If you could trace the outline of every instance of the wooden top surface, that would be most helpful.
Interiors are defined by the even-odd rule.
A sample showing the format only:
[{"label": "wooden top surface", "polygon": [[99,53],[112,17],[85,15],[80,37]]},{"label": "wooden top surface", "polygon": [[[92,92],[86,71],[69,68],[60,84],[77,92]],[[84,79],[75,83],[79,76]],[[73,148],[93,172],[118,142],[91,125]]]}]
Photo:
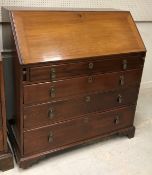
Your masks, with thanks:
[{"label": "wooden top surface", "polygon": [[64,60],[71,59],[77,59],[86,57],[90,57],[107,55],[125,53],[140,52],[144,52],[145,48],[137,29],[135,25],[129,12],[115,11],[104,12],[86,11],[32,11],[28,11],[12,10],[11,13],[12,25],[14,30],[14,34],[17,42],[19,54],[21,59],[22,64],[38,63],[43,62]]}]

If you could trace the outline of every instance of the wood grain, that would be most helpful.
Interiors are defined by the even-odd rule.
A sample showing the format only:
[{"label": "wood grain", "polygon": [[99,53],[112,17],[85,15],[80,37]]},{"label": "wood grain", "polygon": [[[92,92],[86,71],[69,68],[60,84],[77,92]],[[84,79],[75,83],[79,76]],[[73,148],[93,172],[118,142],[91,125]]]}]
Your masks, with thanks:
[{"label": "wood grain", "polygon": [[3,68],[3,64],[1,54],[0,52],[0,170],[5,171],[13,168],[14,167],[13,162],[13,158],[12,153],[9,148],[7,140],[7,135],[6,120],[6,112],[5,97],[4,80]]},{"label": "wood grain", "polygon": [[[49,82],[35,84],[27,85],[24,86],[24,104],[27,105],[40,103],[45,102],[52,100],[59,100],[70,97],[82,94],[84,94],[96,92],[102,92],[119,89],[134,85],[139,85],[142,73],[142,69],[143,68],[124,72],[110,73],[104,74],[92,75],[83,77],[71,78],[73,79],[68,79],[61,81],[57,81],[49,83]],[[39,93],[39,95],[36,94]]]},{"label": "wood grain", "polygon": [[[146,51],[140,35],[132,18],[129,12],[113,11],[105,12],[73,11],[25,10],[16,9],[7,11],[3,16],[9,19],[7,25],[9,35],[6,32],[6,25],[3,29],[4,49],[7,49],[7,42],[11,49],[11,54],[15,53],[12,66],[14,70],[13,74],[15,87],[15,114],[13,117],[13,121],[9,127],[9,135],[19,167],[25,168],[29,166],[33,163],[45,157],[51,153],[59,151],[115,134],[124,135],[131,139],[134,135],[136,129],[133,125],[134,116],[138,95],[141,77]],[[51,87],[55,88],[55,96],[50,93]],[[124,83],[120,85],[120,76],[124,76]],[[88,78],[92,78],[92,82],[90,83]]]},{"label": "wood grain", "polygon": [[17,43],[22,64],[36,63],[40,62],[57,61],[61,60],[81,58],[116,54],[132,52],[144,52],[145,48],[143,43],[139,35],[136,27],[133,22],[131,15],[129,12],[86,12],[70,12],[66,11],[62,12],[46,11],[26,11],[15,10],[17,11],[11,11],[12,19],[12,24],[14,28],[14,33],[16,37]]},{"label": "wood grain", "polygon": [[14,165],[12,153],[9,146],[8,147],[8,151],[7,152],[3,152],[3,154],[0,154],[0,171],[6,171],[11,169],[14,168]]},{"label": "wood grain", "polygon": [[0,152],[3,151],[4,147],[3,138],[3,133],[1,127],[0,130]]},{"label": "wood grain", "polygon": [[[112,111],[94,115],[89,115],[83,118],[72,120],[51,126],[45,127],[41,129],[31,131],[27,132],[24,133],[24,141],[25,145],[24,150],[25,155],[32,154],[40,151],[52,149],[58,147],[78,141],[85,139],[87,139],[93,137],[116,130],[117,130],[123,127],[127,127],[132,125],[135,107],[127,107],[129,108],[124,108]],[[48,138],[51,131],[52,136],[52,140],[49,144]],[[117,116],[119,116],[119,122],[115,123]]]},{"label": "wood grain", "polygon": [[[89,62],[88,60],[79,62],[80,61],[78,61],[74,63],[69,62],[66,64],[51,64],[48,66],[42,65],[44,66],[34,66],[29,68],[29,81],[26,82],[28,83],[32,82],[37,82],[37,81],[41,82],[46,81],[57,81],[57,80],[69,78],[77,76],[90,75],[100,73],[116,72],[124,70],[123,68],[124,60],[127,62],[127,66],[125,70],[126,70],[129,70],[139,68],[143,66],[144,62],[143,57],[138,55],[138,56],[123,57],[118,58],[118,56],[114,58],[105,59],[101,59],[97,61],[94,57],[94,59],[92,58]],[[52,74],[55,74],[55,78],[53,80],[52,78]],[[89,65],[92,64],[93,64],[93,66],[90,70]]]},{"label": "wood grain", "polygon": [[[49,124],[74,118],[90,113],[100,111],[104,111],[112,109],[118,107],[136,104],[136,102],[138,94],[138,87],[131,87],[131,88],[119,90],[113,91],[115,92],[99,93],[89,94],[61,101],[54,102],[37,105],[26,107],[24,109],[24,125],[25,129],[29,129],[42,126]],[[49,115],[49,110],[53,109],[53,116],[52,119]],[[122,97],[122,102],[120,103],[118,102],[118,98],[120,94]],[[89,96],[90,100],[91,101],[86,101]]]}]

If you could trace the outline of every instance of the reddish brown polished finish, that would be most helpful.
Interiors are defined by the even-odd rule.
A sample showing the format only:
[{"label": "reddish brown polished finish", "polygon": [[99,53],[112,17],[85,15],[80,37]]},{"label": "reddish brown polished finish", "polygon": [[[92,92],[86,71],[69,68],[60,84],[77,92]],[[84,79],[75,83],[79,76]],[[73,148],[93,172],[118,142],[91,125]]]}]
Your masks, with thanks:
[{"label": "reddish brown polished finish", "polygon": [[[112,59],[105,59],[98,61],[93,60],[93,58],[88,60],[90,60],[91,61],[80,62],[72,63],[66,64],[53,65],[40,67],[34,67],[29,69],[29,80],[33,82],[36,81],[53,81],[61,79],[69,78],[77,76],[89,75],[91,74],[113,72],[122,71],[124,70],[123,65],[124,61],[126,61],[127,66],[125,70],[127,70],[139,68],[143,66],[144,62],[142,58],[138,56],[126,57],[124,56],[120,58],[117,57]],[[55,76],[53,79],[53,74],[55,74]],[[92,68],[91,66],[92,64]],[[53,71],[54,69],[54,73]]]},{"label": "reddish brown polished finish", "polygon": [[5,106],[4,89],[3,69],[2,65],[1,54],[0,52],[0,171],[5,171],[13,168],[13,157],[8,145],[7,144],[7,137],[6,120],[6,115]]},{"label": "reddish brown polished finish", "polygon": [[[26,85],[24,87],[24,104],[31,104],[50,101],[51,100],[55,101],[60,99],[67,98],[71,96],[73,96],[81,94],[85,94],[93,92],[102,92],[119,89],[134,85],[139,85],[142,73],[142,69],[138,69],[136,70],[129,71],[123,72],[110,73],[104,74],[92,75],[88,76],[69,79],[59,81],[55,81],[50,83],[49,82],[36,84]],[[39,95],[36,94],[39,93]]]},{"label": "reddish brown polished finish", "polygon": [[28,155],[42,151],[46,151],[50,149],[54,149],[57,147],[59,147],[82,140],[90,138],[110,132],[114,131],[112,130],[117,130],[124,127],[127,127],[133,124],[133,118],[135,110],[135,106],[131,107],[125,108],[122,108],[104,113],[91,114],[83,117],[84,118],[80,118],[76,119],[50,126],[47,126],[40,129],[29,131],[24,133],[24,142],[25,146],[24,149],[25,155]]},{"label": "reddish brown polished finish", "polygon": [[12,11],[11,14],[16,37],[19,47],[22,60],[20,61],[24,64],[43,62],[52,61],[59,61],[69,59],[81,58],[85,57],[107,55],[123,53],[134,52],[140,52],[145,50],[143,43],[140,37],[134,24],[131,16],[129,12],[87,12],[68,12],[34,11],[21,11]]},{"label": "reddish brown polished finish", "polygon": [[[76,118],[85,114],[86,114],[99,111],[104,111],[110,109],[127,105],[131,105],[136,104],[137,97],[138,93],[138,88],[135,87],[123,90],[118,90],[113,92],[101,93],[89,94],[78,97],[73,98],[62,101],[60,101],[44,104],[37,105],[26,107],[24,109],[24,125],[25,129],[28,129],[40,126],[42,126],[56,122],[63,121],[69,119]],[[122,96],[120,97],[122,101],[121,104],[118,100],[119,96]],[[52,116],[50,116],[49,111],[50,113],[52,109]]]},{"label": "reddish brown polished finish", "polygon": [[[15,98],[15,114],[9,126],[9,133],[16,157],[17,162],[21,168],[25,168],[51,153],[69,148],[115,134],[121,135],[125,135],[129,138],[133,138],[135,131],[135,127],[133,126],[134,116],[138,95],[146,51],[140,36],[129,12],[116,12],[74,11],[60,11],[18,10],[3,10],[3,18],[8,20],[7,26],[3,28],[4,47],[8,40],[15,52],[11,52],[13,63],[14,74],[13,79],[15,90],[14,94]],[[5,33],[8,26],[10,33],[10,38]]]},{"label": "reddish brown polished finish", "polygon": [[3,151],[4,143],[3,142],[3,138],[2,129],[0,129],[0,152]]}]

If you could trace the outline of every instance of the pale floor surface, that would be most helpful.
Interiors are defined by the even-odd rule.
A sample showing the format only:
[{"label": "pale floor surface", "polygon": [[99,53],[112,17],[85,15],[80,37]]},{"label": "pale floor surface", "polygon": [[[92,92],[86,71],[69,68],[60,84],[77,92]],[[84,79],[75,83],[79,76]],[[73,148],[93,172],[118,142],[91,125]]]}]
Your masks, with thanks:
[{"label": "pale floor surface", "polygon": [[61,154],[54,157],[45,159],[30,168],[26,170],[19,169],[15,164],[15,169],[4,172],[0,174],[5,175],[16,175],[20,174],[27,175],[102,175],[152,175],[152,89],[146,89],[139,92],[140,93],[136,112],[135,121],[136,133],[134,139],[129,139],[126,137],[116,137],[91,145]]}]

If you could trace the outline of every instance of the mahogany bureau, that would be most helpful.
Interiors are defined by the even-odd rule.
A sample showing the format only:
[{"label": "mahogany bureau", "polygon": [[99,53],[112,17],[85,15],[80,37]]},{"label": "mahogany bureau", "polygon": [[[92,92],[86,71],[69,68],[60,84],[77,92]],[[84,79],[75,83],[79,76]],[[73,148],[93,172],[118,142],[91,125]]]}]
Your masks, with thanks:
[{"label": "mahogany bureau", "polygon": [[13,168],[14,167],[13,160],[12,152],[11,152],[9,147],[7,143],[7,135],[6,122],[6,118],[5,103],[4,86],[3,68],[2,64],[1,53],[0,55],[0,171],[5,171]]},{"label": "mahogany bureau", "polygon": [[[16,159],[20,167],[26,168],[38,160],[52,153],[93,141],[116,134],[121,135],[125,135],[131,138],[134,136],[135,128],[133,124],[138,95],[146,51],[145,47],[130,13],[126,11],[70,11],[19,9],[3,9],[3,17],[7,22],[3,27],[3,32],[4,52],[5,50],[5,42],[9,41],[11,46],[9,51],[12,55],[14,72],[12,79],[14,83],[15,111],[9,123],[9,133],[14,149]],[[5,35],[6,30],[9,34],[9,37]]]}]

